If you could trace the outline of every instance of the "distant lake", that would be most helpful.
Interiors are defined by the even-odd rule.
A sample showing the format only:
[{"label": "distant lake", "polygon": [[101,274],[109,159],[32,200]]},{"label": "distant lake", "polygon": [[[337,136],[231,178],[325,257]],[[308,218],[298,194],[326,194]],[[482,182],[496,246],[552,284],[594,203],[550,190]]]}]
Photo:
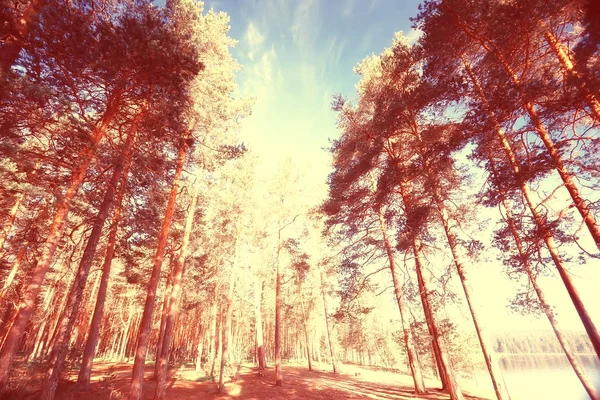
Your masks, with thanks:
[{"label": "distant lake", "polygon": [[[545,400],[549,399],[572,400],[583,400],[590,399],[573,370],[564,354],[498,354],[505,381],[512,400]],[[577,358],[586,372],[589,380],[593,381],[596,388],[600,393],[600,363],[596,355],[578,355]],[[478,373],[477,375],[478,385],[482,386],[488,384],[490,378]]]}]

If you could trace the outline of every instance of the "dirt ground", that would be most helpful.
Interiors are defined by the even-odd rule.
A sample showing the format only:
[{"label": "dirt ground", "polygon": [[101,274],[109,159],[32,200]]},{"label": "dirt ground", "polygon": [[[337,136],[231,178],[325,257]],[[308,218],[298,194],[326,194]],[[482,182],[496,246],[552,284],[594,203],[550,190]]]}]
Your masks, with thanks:
[{"label": "dirt ground", "polygon": [[[272,367],[260,372],[256,368],[242,367],[236,380],[226,383],[226,393],[218,393],[216,384],[203,373],[197,373],[190,368],[173,369],[170,373],[167,392],[167,397],[174,400],[195,399],[238,399],[242,400],[263,399],[316,399],[321,400],[344,399],[373,399],[377,400],[392,399],[428,399],[432,400],[449,399],[448,395],[439,391],[433,382],[428,382],[429,394],[417,396],[413,393],[411,377],[400,374],[352,365],[345,365],[341,374],[337,374],[317,368],[311,372],[307,370],[306,366],[285,364],[283,368],[284,378],[282,386],[275,386],[275,371]],[[79,391],[75,385],[76,371],[69,375],[69,379],[61,381],[56,400],[74,400],[78,399],[91,400],[109,399],[113,400],[126,399],[128,391],[132,365],[125,363],[96,363],[89,391]],[[30,381],[20,383],[18,388],[8,393],[5,399],[35,399],[38,385],[42,375],[40,374]],[[153,399],[155,384],[150,378],[152,367],[147,367],[144,388],[144,399]],[[465,390],[465,398],[475,400],[485,399],[487,397],[473,397]]]}]

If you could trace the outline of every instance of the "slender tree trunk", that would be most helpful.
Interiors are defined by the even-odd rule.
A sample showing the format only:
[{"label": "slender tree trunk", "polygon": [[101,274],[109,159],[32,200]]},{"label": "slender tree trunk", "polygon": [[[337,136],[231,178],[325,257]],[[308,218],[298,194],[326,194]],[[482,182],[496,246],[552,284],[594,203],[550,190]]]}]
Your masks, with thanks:
[{"label": "slender tree trunk", "polygon": [[[303,296],[301,292],[300,291],[300,301],[303,324],[303,327],[305,339],[306,347],[306,353],[308,361],[308,370],[311,371],[313,370],[312,366],[312,362],[309,337],[307,325],[307,318],[305,310]],[[300,290],[301,291],[301,287]]]},{"label": "slender tree trunk", "polygon": [[106,110],[98,126],[94,129],[90,145],[83,150],[80,155],[81,164],[73,171],[68,189],[57,205],[57,211],[45,242],[42,247],[42,253],[39,261],[31,273],[31,278],[25,289],[22,299],[19,305],[15,321],[8,334],[0,354],[0,392],[5,389],[10,370],[20,342],[30,318],[35,308],[37,298],[46,274],[49,268],[63,231],[66,224],[72,201],[75,197],[83,181],[90,164],[95,157],[94,152],[96,147],[105,134],[108,127],[118,112],[118,108],[122,92],[117,90],[110,95]]},{"label": "slender tree trunk", "polygon": [[198,320],[199,332],[197,341],[197,345],[196,352],[197,357],[195,365],[195,370],[196,372],[200,372],[202,368],[202,359],[203,351],[204,337],[204,333],[205,329],[202,323],[202,311],[200,311],[199,322]]},{"label": "slender tree trunk", "polygon": [[429,322],[428,325],[432,338],[435,343],[434,348],[436,347],[439,352],[439,358],[442,368],[441,374],[445,373],[451,400],[463,400],[463,396],[461,390],[458,385],[453,371],[451,367],[447,351],[438,330],[433,310],[431,308],[428,297],[431,292],[428,280],[424,275],[424,269],[421,260],[421,244],[419,238],[413,238],[413,251],[415,259],[415,264],[420,292],[426,318]]},{"label": "slender tree trunk", "polygon": [[220,357],[222,338],[222,330],[221,328],[222,324],[222,320],[223,308],[222,304],[219,304],[218,309],[218,313],[215,318],[216,318],[215,333],[213,348],[213,353],[211,370],[210,374],[214,381],[215,370],[216,362]]},{"label": "slender tree trunk", "polygon": [[0,252],[2,251],[6,240],[11,231],[15,221],[18,210],[19,209],[24,197],[24,193],[18,193],[15,198],[15,201],[9,213],[8,219],[5,223],[0,234]]},{"label": "slender tree trunk", "polygon": [[387,232],[384,216],[380,209],[377,210],[384,242],[384,245],[388,259],[390,270],[392,277],[396,300],[399,310],[407,355],[416,394],[421,394],[426,393],[426,389],[421,371],[420,364],[416,355],[410,324],[405,319],[406,312],[404,308],[404,303],[402,299],[402,291],[396,275],[396,267],[391,244]]},{"label": "slender tree trunk", "polygon": [[563,69],[572,79],[577,85],[584,97],[594,117],[598,121],[600,121],[600,102],[594,93],[590,89],[586,82],[581,76],[568,52],[568,50],[548,28],[542,20],[541,25],[545,30],[543,35],[550,48],[556,55]]},{"label": "slender tree trunk", "polygon": [[457,240],[451,229],[447,211],[443,203],[436,194],[435,196],[437,205],[444,230],[464,292],[472,319],[478,336],[479,341],[489,374],[498,400],[509,400],[510,396],[507,390],[503,375],[500,369],[495,353],[483,326],[479,320],[478,313],[472,299],[472,290],[467,273],[461,261],[461,257],[458,253],[458,247]]},{"label": "slender tree trunk", "polygon": [[328,311],[326,297],[325,292],[323,272],[320,270],[320,277],[321,291],[323,303],[325,320],[327,339],[329,346],[331,358],[332,366],[334,374],[338,373],[338,369],[336,357],[335,353],[335,349],[331,335],[328,319]]},{"label": "slender tree trunk", "polygon": [[172,280],[170,293],[170,298],[165,297],[165,301],[169,301],[166,309],[163,341],[157,347],[157,383],[155,395],[155,399],[163,399],[167,397],[165,392],[168,370],[168,364],[170,353],[170,345],[174,324],[179,312],[179,300],[181,296],[181,288],[185,271],[185,261],[187,254],[190,235],[192,230],[200,186],[196,182],[191,201],[187,214],[183,237],[179,255],[172,271]]},{"label": "slender tree trunk", "polygon": [[47,0],[32,0],[23,14],[18,20],[15,28],[16,31],[14,35],[10,35],[5,39],[2,47],[0,47],[0,79],[7,74],[16,61],[28,35],[32,28],[37,24],[39,15],[43,8],[46,4]]},{"label": "slender tree trunk", "polygon": [[281,245],[280,242],[278,245],[276,267],[276,287],[275,310],[275,333],[274,337],[275,343],[275,360],[276,382],[276,386],[281,386],[283,381],[281,360],[281,278],[279,256]]},{"label": "slender tree trunk", "polygon": [[[170,301],[171,301],[173,289],[173,285],[172,278],[174,274],[175,267],[172,267],[167,277],[167,280],[163,297],[163,304],[161,315],[161,320],[157,342],[157,345],[155,353],[155,360],[154,379],[158,380],[160,367],[160,360],[163,346],[164,342],[164,336]],[[171,256],[171,261],[169,265],[173,265],[174,252]],[[167,366],[168,364],[168,358],[167,360]]]},{"label": "slender tree trunk", "polygon": [[262,322],[261,301],[262,303],[262,288],[263,284],[258,279],[254,281],[255,297],[255,305],[254,309],[255,313],[255,327],[256,345],[257,361],[259,369],[262,370],[266,368],[265,352],[263,335]]},{"label": "slender tree trunk", "polygon": [[156,294],[162,265],[172,219],[175,208],[178,193],[183,169],[189,144],[187,140],[193,129],[189,129],[183,143],[179,151],[175,173],[160,233],[158,238],[157,249],[154,258],[152,271],[148,286],[146,300],[138,332],[137,344],[130,388],[129,400],[141,400],[143,395],[143,383],[145,363],[150,335],[153,313],[156,300]]},{"label": "slender tree trunk", "polygon": [[77,318],[81,301],[90,270],[102,232],[105,223],[115,199],[116,190],[121,178],[125,165],[131,162],[136,135],[147,106],[146,101],[134,119],[123,147],[121,158],[115,166],[97,215],[93,223],[93,227],[80,261],[77,272],[68,295],[68,300],[59,324],[51,359],[51,366],[48,371],[47,376],[42,386],[41,400],[53,400],[68,351],[72,330]]},{"label": "slender tree trunk", "polygon": [[93,361],[98,343],[100,327],[102,322],[110,277],[112,263],[116,246],[117,236],[123,205],[123,200],[126,192],[128,176],[131,163],[126,163],[124,167],[118,192],[116,196],[114,211],[109,234],[107,247],[102,269],[102,274],[96,300],[94,311],[90,325],[87,340],[84,348],[81,367],[79,372],[77,384],[86,389],[90,382]]},{"label": "slender tree trunk", "polygon": [[[233,306],[233,293],[235,282],[235,274],[233,269],[230,274],[229,290],[227,295],[226,314],[223,324],[222,331],[222,343],[221,360],[219,378],[219,383],[218,385],[220,393],[225,393],[225,388],[224,383],[226,366],[229,361],[229,347],[231,340],[231,333],[230,335]],[[234,265],[235,267],[235,260]]]},{"label": "slender tree trunk", "polygon": [[[563,264],[562,258],[559,253],[555,243],[551,228],[547,225],[545,219],[538,211],[533,201],[529,186],[524,182],[520,182],[520,189],[537,226],[540,231],[544,232],[543,239],[548,249],[554,264],[563,282],[588,335],[598,357],[600,359],[600,335],[568,273]],[[519,179],[521,172],[521,167],[513,150],[499,122],[486,97],[484,92],[467,59],[462,56],[462,61],[466,71],[469,76],[472,83],[476,90],[478,96],[483,103],[487,110],[488,116],[494,125],[497,137],[510,163],[515,178]]]},{"label": "slender tree trunk", "polygon": [[[515,222],[507,202],[504,191],[500,188],[499,192],[501,197],[501,204],[504,211],[505,219],[509,227],[517,248],[521,262],[534,289],[542,307],[563,350],[576,375],[592,400],[598,400],[599,396],[594,387],[593,383],[587,377],[561,330],[553,312],[546,299],[543,291],[538,284],[526,251]],[[498,175],[494,161],[490,154],[489,158],[494,176]]]}]

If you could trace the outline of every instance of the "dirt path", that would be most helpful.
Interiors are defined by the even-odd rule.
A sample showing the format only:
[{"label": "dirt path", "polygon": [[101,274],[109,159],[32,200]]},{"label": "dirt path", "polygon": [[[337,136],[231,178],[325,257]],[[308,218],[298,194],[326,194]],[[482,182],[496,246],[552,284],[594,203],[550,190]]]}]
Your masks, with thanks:
[{"label": "dirt path", "polygon": [[[226,383],[226,393],[218,394],[214,383],[207,377],[192,370],[172,370],[168,385],[167,396],[172,400],[195,399],[238,399],[242,400],[263,399],[311,399],[322,400],[345,399],[401,400],[410,399],[422,399],[439,400],[446,399],[450,397],[434,388],[428,394],[419,396],[414,395],[410,377],[384,371],[378,371],[356,366],[345,366],[343,373],[335,376],[332,372],[318,371],[309,372],[305,366],[293,365],[284,365],[284,384],[280,387],[274,386],[274,369],[270,368],[259,374],[257,369],[242,367],[237,380]],[[75,372],[60,384],[56,400],[73,400],[77,399],[92,400],[109,399],[113,400],[126,399],[131,372],[131,364],[99,363],[95,365],[90,391],[78,391],[74,383],[76,379]],[[35,383],[31,382],[12,392],[8,399],[35,399]],[[153,399],[155,383],[150,379],[152,368],[147,367],[144,394],[145,399]],[[466,393],[468,399],[479,400],[484,398],[471,396]],[[428,387],[435,387],[431,381]]]}]

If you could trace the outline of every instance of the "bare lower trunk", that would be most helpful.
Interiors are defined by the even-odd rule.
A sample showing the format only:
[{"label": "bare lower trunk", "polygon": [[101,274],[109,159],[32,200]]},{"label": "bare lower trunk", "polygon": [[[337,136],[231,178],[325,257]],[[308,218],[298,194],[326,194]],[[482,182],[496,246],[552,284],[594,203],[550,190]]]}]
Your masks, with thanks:
[{"label": "bare lower trunk", "polygon": [[141,321],[138,331],[137,343],[131,381],[129,400],[141,400],[143,393],[143,377],[154,308],[156,300],[156,295],[163,259],[176,202],[188,147],[188,138],[191,132],[191,128],[186,135],[184,143],[179,151],[175,173],[163,221],[159,235],[157,245],[157,249],[154,258],[152,271],[147,290],[147,295]]},{"label": "bare lower trunk", "polygon": [[275,363],[276,381],[276,385],[278,386],[282,385],[282,381],[283,379],[282,375],[281,354],[281,302],[280,298],[281,294],[281,278],[279,262],[279,248],[278,251],[277,263],[276,278],[276,287],[275,310],[275,333],[274,337],[275,343]]},{"label": "bare lower trunk", "polygon": [[425,393],[426,389],[421,370],[420,364],[415,351],[412,334],[409,323],[406,320],[406,313],[404,309],[404,303],[402,297],[402,291],[396,275],[396,266],[392,248],[387,232],[384,216],[381,210],[377,210],[384,242],[384,245],[388,259],[390,270],[392,277],[396,301],[399,309],[404,338],[405,347],[407,351],[408,360],[415,389],[415,393],[420,394]]},{"label": "bare lower trunk", "polygon": [[235,283],[235,273],[232,269],[230,276],[229,288],[226,301],[227,301],[226,308],[226,315],[223,323],[222,332],[222,344],[221,359],[218,388],[220,393],[224,393],[225,389],[224,383],[225,379],[225,372],[226,366],[229,361],[229,350],[231,335],[230,335],[233,306],[233,291]]},{"label": "bare lower trunk", "polygon": [[334,374],[338,373],[338,369],[336,357],[336,353],[334,345],[332,338],[328,320],[328,310],[325,292],[324,286],[324,282],[323,271],[320,272],[320,277],[321,291],[323,303],[324,311],[327,340],[329,345],[332,367]]},{"label": "bare lower trunk", "polygon": [[417,274],[419,289],[425,313],[426,318],[434,344],[439,352],[439,359],[442,369],[441,373],[445,374],[448,386],[448,391],[452,400],[463,400],[463,396],[461,390],[458,385],[453,371],[451,367],[447,351],[438,330],[433,310],[431,309],[428,297],[431,292],[428,279],[424,275],[424,269],[421,260],[421,245],[419,240],[415,237],[413,244],[413,251],[415,259],[415,266]]},{"label": "bare lower trunk", "polygon": [[95,157],[94,150],[105,134],[109,125],[117,114],[120,100],[121,92],[117,90],[109,97],[106,110],[98,126],[94,129],[90,145],[83,150],[78,158],[82,160],[80,165],[76,167],[72,174],[70,184],[64,195],[57,204],[56,213],[44,244],[42,246],[42,252],[39,261],[31,273],[31,277],[25,288],[24,293],[19,305],[15,321],[8,334],[0,354],[0,391],[4,390],[12,364],[25,329],[35,308],[37,298],[44,280],[53,258],[64,229],[71,206],[71,202],[75,197],[84,179],[90,164]]},{"label": "bare lower trunk", "polygon": [[126,192],[130,163],[124,166],[121,180],[116,198],[110,232],[108,238],[108,242],[102,269],[102,274],[96,300],[94,311],[88,332],[87,340],[83,351],[82,362],[78,377],[77,383],[82,387],[87,387],[90,382],[93,360],[96,353],[96,348],[98,343],[100,326],[102,321],[110,277],[112,263],[114,256],[118,229],[120,221],[123,204],[123,199]]},{"label": "bare lower trunk", "polygon": [[306,352],[308,363],[308,370],[311,371],[313,370],[312,365],[309,336],[307,325],[307,320],[306,311],[304,306],[304,302],[302,293],[300,293],[300,301],[303,325],[306,347]]},{"label": "bare lower trunk", "polygon": [[[167,280],[165,289],[163,297],[163,304],[161,315],[161,320],[157,342],[157,345],[155,353],[155,360],[154,379],[158,379],[160,367],[160,359],[164,341],[164,336],[169,306],[173,289],[172,277],[174,272],[174,267],[169,273]],[[171,263],[168,265],[173,265],[173,254],[172,252]]]},{"label": "bare lower trunk", "polygon": [[265,369],[266,365],[264,343],[263,335],[262,322],[261,302],[262,300],[262,282],[256,280],[254,284],[255,292],[255,325],[256,345],[257,361],[259,369]]},{"label": "bare lower trunk", "polygon": [[155,395],[155,399],[163,399],[167,396],[165,392],[170,352],[170,345],[174,324],[179,312],[179,301],[181,294],[181,288],[185,271],[185,261],[196,208],[199,190],[199,185],[197,184],[193,191],[191,202],[188,210],[180,252],[172,271],[172,281],[170,294],[170,298],[165,298],[168,303],[166,310],[166,315],[163,338],[157,347],[157,383]]}]

